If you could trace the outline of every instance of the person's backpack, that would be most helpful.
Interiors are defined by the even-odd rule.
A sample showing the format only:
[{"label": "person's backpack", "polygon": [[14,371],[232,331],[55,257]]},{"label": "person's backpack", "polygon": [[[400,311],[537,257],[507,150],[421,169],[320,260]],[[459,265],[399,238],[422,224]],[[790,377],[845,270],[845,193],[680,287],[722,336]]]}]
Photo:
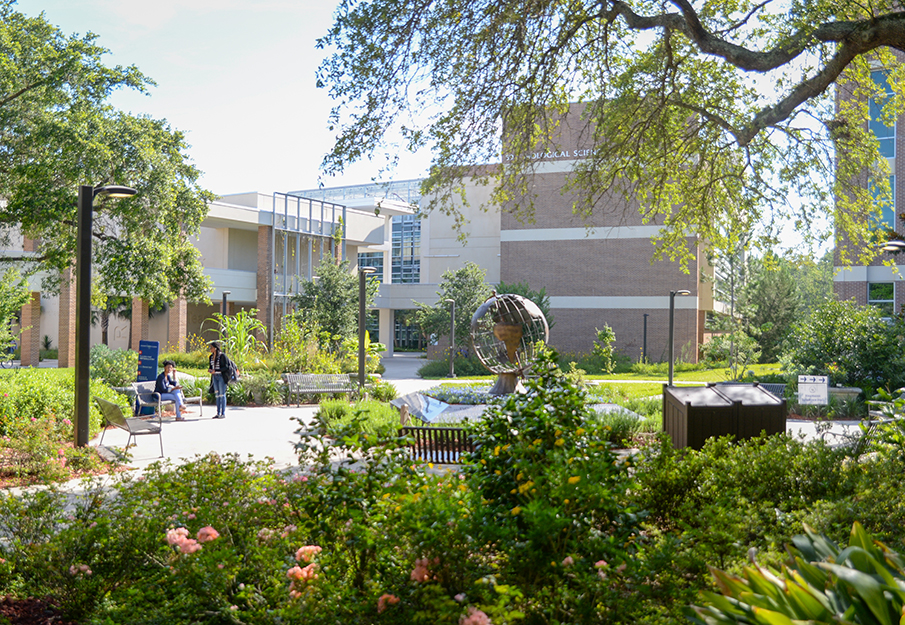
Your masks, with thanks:
[{"label": "person's backpack", "polygon": [[224,354],[226,358],[227,372],[226,381],[230,384],[237,382],[239,379],[239,374],[237,366],[234,361]]}]

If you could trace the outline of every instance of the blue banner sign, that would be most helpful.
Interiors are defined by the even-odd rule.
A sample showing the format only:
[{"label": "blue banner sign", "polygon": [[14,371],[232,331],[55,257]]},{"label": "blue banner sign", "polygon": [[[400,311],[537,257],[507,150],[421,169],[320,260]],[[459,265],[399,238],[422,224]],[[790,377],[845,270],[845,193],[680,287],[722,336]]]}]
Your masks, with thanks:
[{"label": "blue banner sign", "polygon": [[159,342],[141,340],[139,346],[138,376],[136,381],[140,382],[145,381],[156,380],[158,372]]}]

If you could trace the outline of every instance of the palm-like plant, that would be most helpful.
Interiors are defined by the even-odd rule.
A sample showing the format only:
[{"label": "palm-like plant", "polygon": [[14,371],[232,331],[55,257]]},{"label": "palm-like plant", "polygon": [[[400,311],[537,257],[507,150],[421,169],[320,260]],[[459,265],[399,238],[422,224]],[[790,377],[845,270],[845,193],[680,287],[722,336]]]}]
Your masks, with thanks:
[{"label": "palm-like plant", "polygon": [[800,623],[848,623],[892,625],[900,622],[905,608],[905,559],[875,540],[856,522],[853,526],[848,547],[841,548],[832,541],[806,527],[806,535],[796,536],[789,550],[791,559],[778,571],[756,565],[745,567],[740,578],[712,568],[720,593],[704,591],[702,596],[707,605],[688,608],[687,614],[693,622],[705,625],[740,623],[763,625],[794,625]]},{"label": "palm-like plant", "polygon": [[233,315],[224,315],[216,312],[212,318],[206,320],[216,324],[218,339],[224,351],[236,362],[240,369],[251,363],[259,360],[258,355],[268,352],[266,344],[260,337],[266,336],[267,326],[256,317],[257,309],[241,310]]}]

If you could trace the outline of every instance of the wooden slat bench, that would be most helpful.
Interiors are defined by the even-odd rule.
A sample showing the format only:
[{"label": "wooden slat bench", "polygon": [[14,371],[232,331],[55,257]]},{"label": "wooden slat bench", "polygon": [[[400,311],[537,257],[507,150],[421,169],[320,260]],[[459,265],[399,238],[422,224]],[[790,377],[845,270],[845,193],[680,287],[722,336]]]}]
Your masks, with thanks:
[{"label": "wooden slat bench", "polygon": [[403,426],[399,431],[399,436],[408,438],[412,441],[410,446],[414,458],[440,464],[456,464],[461,463],[461,454],[474,451],[474,445],[466,428],[445,427]]},{"label": "wooden slat bench", "polygon": [[[164,456],[162,437],[162,424],[159,414],[149,421],[134,417],[125,417],[119,405],[103,399],[95,397],[95,401],[104,417],[107,424],[121,429],[129,433],[126,448],[130,446],[133,439],[140,435],[158,435],[160,439],[161,457]],[[105,427],[98,445],[102,444],[106,430]]]},{"label": "wooden slat bench", "polygon": [[358,389],[357,380],[352,378],[351,374],[320,374],[286,373],[281,376],[287,391],[286,401],[288,405],[292,403],[292,397],[296,396],[296,404],[300,406],[301,396],[305,394],[340,393],[355,393]]}]

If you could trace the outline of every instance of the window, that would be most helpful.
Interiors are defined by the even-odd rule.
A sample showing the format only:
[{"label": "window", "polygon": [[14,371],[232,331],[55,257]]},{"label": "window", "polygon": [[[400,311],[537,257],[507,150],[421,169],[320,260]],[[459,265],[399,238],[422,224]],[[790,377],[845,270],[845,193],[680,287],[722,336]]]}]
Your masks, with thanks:
[{"label": "window", "polygon": [[889,176],[889,183],[891,196],[881,196],[879,188],[872,184],[870,186],[871,193],[873,198],[876,203],[880,204],[882,213],[878,223],[876,225],[892,230],[897,230],[896,207],[895,199],[896,197],[896,175]]},{"label": "window", "polygon": [[392,226],[392,251],[391,282],[395,284],[420,282],[420,252],[421,222],[419,217],[411,215],[393,217]]},{"label": "window", "polygon": [[894,312],[894,283],[889,282],[887,283],[868,283],[868,304],[876,307],[880,309],[884,317],[892,317]]},{"label": "window", "polygon": [[871,73],[872,80],[885,92],[883,96],[871,98],[870,103],[870,118],[869,127],[878,139],[879,143],[880,154],[887,158],[895,158],[896,126],[894,120],[888,126],[882,119],[882,110],[892,92],[887,80],[888,72],[884,70],[876,70]]},{"label": "window", "polygon": [[375,269],[375,273],[370,275],[368,279],[374,279],[381,283],[383,279],[384,261],[384,256],[383,252],[358,253],[358,263],[359,267],[371,267]]}]

